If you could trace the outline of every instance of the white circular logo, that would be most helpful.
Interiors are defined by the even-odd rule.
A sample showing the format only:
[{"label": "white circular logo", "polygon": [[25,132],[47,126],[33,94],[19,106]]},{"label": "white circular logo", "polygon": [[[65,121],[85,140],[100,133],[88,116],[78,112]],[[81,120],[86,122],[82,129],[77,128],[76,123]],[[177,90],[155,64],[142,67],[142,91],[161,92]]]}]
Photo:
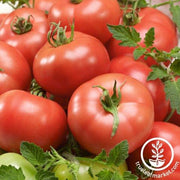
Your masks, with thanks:
[{"label": "white circular logo", "polygon": [[[162,138],[157,137],[155,138],[149,139],[149,140],[145,142],[141,149],[141,159],[144,165],[151,170],[156,171],[160,171],[166,169],[172,162],[174,158],[174,151],[172,145],[166,140]],[[145,161],[144,157],[144,153],[146,149],[146,147],[149,147],[152,154],[150,158],[146,161]],[[165,147],[166,145],[166,151],[168,147],[169,148],[171,152],[171,158],[167,159],[164,157]]]}]

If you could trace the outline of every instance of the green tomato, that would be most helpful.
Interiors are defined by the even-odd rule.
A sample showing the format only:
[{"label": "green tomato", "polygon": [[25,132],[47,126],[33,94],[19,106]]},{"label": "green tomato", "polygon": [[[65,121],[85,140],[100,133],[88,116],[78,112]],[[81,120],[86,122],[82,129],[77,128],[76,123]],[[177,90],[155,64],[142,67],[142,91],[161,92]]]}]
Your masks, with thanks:
[{"label": "green tomato", "polygon": [[7,165],[5,166],[11,165],[18,169],[21,168],[25,177],[25,180],[36,180],[35,176],[37,172],[33,165],[29,164],[31,163],[27,161],[24,157],[19,154],[15,153],[5,153],[1,155],[0,156],[0,166],[3,165]]},{"label": "green tomato", "polygon": [[[113,168],[117,170],[120,174],[123,174],[124,171],[127,171],[127,166],[125,162],[123,163],[118,167],[112,167],[96,162],[79,161],[81,162],[76,163],[79,165],[78,178],[78,180],[96,180],[99,178],[94,175],[98,174],[101,171],[105,169],[112,170],[113,172]],[[56,178],[57,176],[59,180],[64,180],[69,179],[67,180],[72,180],[74,179],[72,174],[67,166],[68,165],[63,164],[61,165],[57,165],[54,170]],[[89,167],[94,176],[92,177],[91,178],[89,171]]]}]

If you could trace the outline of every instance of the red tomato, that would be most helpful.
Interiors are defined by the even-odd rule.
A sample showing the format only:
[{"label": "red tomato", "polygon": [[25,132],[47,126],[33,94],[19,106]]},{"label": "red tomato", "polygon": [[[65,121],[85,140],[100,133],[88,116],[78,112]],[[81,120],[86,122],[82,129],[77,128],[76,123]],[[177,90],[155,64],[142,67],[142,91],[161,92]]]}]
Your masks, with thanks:
[{"label": "red tomato", "polygon": [[175,111],[169,121],[170,122],[179,126],[180,126],[180,114],[179,114]]},{"label": "red tomato", "polygon": [[[110,73],[98,76],[87,82],[78,87],[70,99],[68,107],[68,123],[71,131],[73,135],[82,147],[92,153],[97,154],[104,148],[108,153],[115,145],[123,140],[127,139],[129,144],[129,152],[133,151],[140,146],[147,138],[150,134],[154,119],[154,110],[152,98],[150,94],[146,88],[140,82],[135,79],[125,75],[116,73]],[[113,122],[114,118],[112,114],[104,110],[100,100],[102,97],[102,90],[97,87],[92,87],[96,85],[101,86],[107,89],[111,96],[113,92],[113,86],[115,79],[117,82],[117,88],[120,88],[121,94],[121,100],[113,110],[117,109],[117,118],[119,118],[119,125],[117,126],[117,130],[114,136],[112,136]]]},{"label": "red tomato", "polygon": [[[97,39],[89,35],[82,33],[78,32],[74,32],[74,36],[73,41],[67,44],[56,47],[56,48],[47,43],[41,49],[37,54],[34,61],[33,68],[34,76],[37,81],[43,89],[55,95],[58,95],[62,97],[70,97],[73,92],[79,85],[88,80],[98,75],[109,72],[110,60],[107,51],[102,43]],[[70,32],[67,32],[67,37],[70,37]]]},{"label": "red tomato", "polygon": [[12,90],[5,93],[0,96],[0,147],[7,151],[11,151],[18,152],[20,145],[21,141],[27,141],[32,142],[40,146],[45,150],[50,149],[50,146],[57,148],[63,143],[66,137],[67,132],[67,128],[66,115],[64,111],[61,106],[54,102],[48,99],[45,99],[41,97],[33,95],[27,92],[20,90]]},{"label": "red tomato", "polygon": [[[1,24],[0,27],[0,40],[4,41],[8,44],[12,46],[17,48],[24,56],[27,60],[31,67],[33,62],[34,58],[34,57],[37,52],[43,45],[46,41],[47,39],[47,34],[49,27],[49,25],[45,14],[41,11],[36,9],[28,8],[21,8],[14,11],[7,16]],[[27,21],[29,15],[30,21],[31,25],[32,23],[32,28],[30,31],[20,34],[18,34],[12,31],[11,27],[11,23],[16,22],[17,17],[22,17],[26,19]]]},{"label": "red tomato", "polygon": [[8,14],[4,13],[2,14],[0,14],[0,25],[3,20]]},{"label": "red tomato", "polygon": [[[150,28],[154,27],[155,29],[155,34],[154,47],[155,47],[160,50],[169,51],[176,46],[177,46],[178,42],[178,38],[176,28],[171,19],[160,11],[156,9],[151,8],[147,7],[149,8],[144,8],[139,11],[139,16],[140,22],[137,24],[133,26],[136,30],[136,31],[140,33],[142,40],[140,43],[140,45],[144,46],[143,40],[145,36],[145,32],[146,34]],[[124,47],[119,45],[120,41],[118,41],[113,38],[111,38],[107,45],[107,48],[111,58],[112,58],[124,55],[130,55],[132,56],[134,49],[133,47]],[[140,59],[144,61],[149,65],[151,65],[155,63],[153,59],[149,57],[146,61],[142,58]],[[120,24],[122,24],[122,20],[121,18]]]},{"label": "red tomato", "polygon": [[26,60],[21,53],[14,48],[15,47],[10,46],[4,42],[0,41],[0,85],[0,94],[1,94],[9,90],[16,89],[20,89],[27,90],[29,87],[31,82],[32,74],[31,76],[31,71],[28,64]]},{"label": "red tomato", "polygon": [[[34,8],[44,11],[49,11],[52,6],[54,3],[58,2],[58,0],[35,0],[35,4]],[[29,4],[31,4],[32,6],[33,0],[29,0]]]},{"label": "red tomato", "polygon": [[135,61],[132,57],[128,56],[120,56],[122,57],[113,58],[111,61],[110,72],[115,73],[122,73],[130,76],[138,80],[146,86],[144,87],[147,87],[152,96],[154,104],[155,117],[155,121],[163,121],[166,116],[168,112],[169,107],[169,103],[166,99],[165,90],[164,92],[164,87],[163,83],[159,79],[151,81],[147,81],[147,78],[151,71],[151,68],[150,68],[145,64],[141,62],[137,61]]},{"label": "red tomato", "polygon": [[122,14],[118,3],[117,0],[84,0],[78,4],[73,3],[69,0],[60,0],[60,1],[54,4],[50,10],[48,16],[49,22],[54,22],[58,23],[60,21],[63,27],[68,25],[74,21],[75,23],[75,30],[89,34],[99,39],[104,43],[108,41],[110,39],[111,35],[107,28],[107,24],[117,25]]},{"label": "red tomato", "polygon": [[[149,180],[156,180],[160,179],[167,180],[177,180],[180,176],[179,171],[180,173],[180,128],[177,126],[173,124],[164,122],[155,122],[151,133],[148,139],[149,140],[153,138],[162,138],[169,142],[172,147],[174,153],[174,157],[171,164],[166,168],[164,170],[156,171],[152,172],[155,174],[162,174],[167,172],[168,176],[164,177],[163,175],[161,178],[149,178]],[[165,164],[160,167],[162,167],[167,166],[172,156],[171,150],[168,145],[161,140],[159,140],[159,144],[162,143],[162,147],[158,149],[159,155],[159,156]],[[140,154],[141,148],[140,148],[135,151],[136,152],[131,153],[127,161],[128,163],[129,169],[134,172],[135,172],[137,168],[135,164],[138,160],[142,166],[142,160],[141,162]],[[153,149],[153,147],[151,143],[149,143],[144,150],[144,159],[150,161],[151,158],[152,160],[152,156],[154,153],[152,149]],[[161,151],[160,152],[161,149],[165,149]],[[168,174],[168,170],[170,173]]]}]

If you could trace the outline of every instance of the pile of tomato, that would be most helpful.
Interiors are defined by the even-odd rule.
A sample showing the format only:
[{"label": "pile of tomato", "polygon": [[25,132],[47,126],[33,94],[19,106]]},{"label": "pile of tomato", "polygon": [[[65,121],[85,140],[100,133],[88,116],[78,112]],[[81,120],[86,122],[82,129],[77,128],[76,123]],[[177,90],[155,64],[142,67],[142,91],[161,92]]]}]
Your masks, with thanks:
[{"label": "pile of tomato", "polygon": [[[166,139],[172,145],[174,152],[174,157],[172,165],[176,162],[180,162],[180,116],[175,111],[169,122],[165,122],[171,110],[169,102],[166,98],[163,82],[159,79],[147,81],[147,77],[152,70],[150,66],[157,63],[151,58],[145,60],[143,56],[136,61],[133,57],[134,48],[119,45],[120,41],[114,39],[106,25],[114,25],[123,24],[123,9],[117,0],[71,0],[36,0],[34,8],[25,5],[1,17],[0,22],[0,148],[6,152],[12,152],[19,153],[21,141],[33,142],[45,150],[49,150],[51,146],[58,150],[66,144],[70,132],[82,148],[92,154],[96,155],[105,149],[107,153],[117,144],[124,140],[128,140],[129,148],[129,157],[127,161],[128,169],[136,174],[135,162],[140,161],[140,150],[142,146],[148,139],[157,137]],[[176,26],[170,18],[157,9],[148,7],[138,9],[138,16],[139,20],[133,27],[139,32],[141,37],[144,38],[145,34],[152,26],[155,30],[155,36],[154,45],[158,50],[169,51],[178,45],[178,35]],[[180,180],[180,164],[173,173],[166,177],[160,178],[166,180]],[[169,157],[171,152],[165,151],[164,156]],[[17,158],[21,162],[20,157],[13,157],[11,161]],[[6,160],[1,161],[0,155],[0,164],[4,164]],[[143,40],[139,44],[144,45]],[[30,0],[29,5],[34,3]],[[29,173],[34,173],[32,169]]]}]

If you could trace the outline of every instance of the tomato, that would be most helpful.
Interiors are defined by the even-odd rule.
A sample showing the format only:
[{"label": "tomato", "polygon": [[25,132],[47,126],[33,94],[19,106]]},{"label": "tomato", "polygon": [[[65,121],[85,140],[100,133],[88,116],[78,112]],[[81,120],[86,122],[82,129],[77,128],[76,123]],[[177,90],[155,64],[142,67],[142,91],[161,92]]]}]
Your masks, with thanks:
[{"label": "tomato", "polygon": [[15,47],[10,46],[4,42],[0,41],[0,84],[1,84],[0,89],[0,94],[1,94],[9,90],[16,89],[22,89],[26,90],[29,88],[32,76],[31,73],[31,71],[28,64],[26,60],[21,53],[14,48]]},{"label": "tomato", "polygon": [[[172,180],[176,180],[178,176],[179,178],[180,166],[180,128],[177,126],[173,124],[164,122],[154,122],[153,128],[151,133],[148,139],[147,140],[154,138],[162,138],[169,142],[172,147],[174,153],[174,157],[171,163],[168,167],[168,162],[169,164],[171,157],[172,159],[172,154],[171,150],[168,145],[161,140],[159,140],[159,144],[163,143],[162,144],[161,149],[163,149],[159,155],[159,158],[163,160],[165,159],[164,163],[165,164],[159,167],[163,167],[167,164],[167,166],[164,170],[156,171],[154,171],[154,174],[163,174],[162,179],[167,180],[171,179]],[[138,160],[142,166],[142,162],[140,156],[141,147],[134,152],[130,155],[127,161],[129,169],[134,172],[137,168],[135,164]],[[150,161],[151,158],[152,160],[153,147],[151,143],[149,143],[146,147],[143,154],[144,155],[144,159]],[[153,178],[148,178],[152,180],[156,179],[160,179],[155,177]],[[165,172],[168,175],[164,176]],[[154,142],[157,143],[157,142],[158,141]],[[159,151],[160,153],[160,148]],[[169,174],[167,173],[170,172]]]},{"label": "tomato", "polygon": [[19,152],[19,149],[21,141],[27,141],[35,143],[41,147],[45,150],[50,149],[50,146],[57,148],[64,142],[67,134],[67,128],[66,115],[64,111],[61,106],[54,102],[48,99],[33,95],[27,92],[20,90],[12,90],[4,93],[0,96],[0,147],[7,151]]},{"label": "tomato", "polygon": [[[147,138],[150,134],[154,119],[154,108],[152,98],[148,90],[140,82],[135,79],[125,75],[116,73],[110,73],[98,76],[84,83],[79,87],[75,91],[70,99],[68,107],[68,121],[69,127],[73,135],[80,145],[85,149],[94,154],[99,154],[103,148],[108,152],[118,143],[126,139],[129,144],[129,152],[133,151],[141,145]],[[107,103],[107,108],[111,108],[114,110],[118,110],[114,116],[110,113],[105,110],[104,109],[101,103],[102,95],[102,89],[94,86],[97,85],[103,87],[108,90],[108,91],[111,96],[113,92],[113,86],[115,79],[117,83],[117,88],[120,88],[121,94],[121,98],[118,103],[114,100],[116,105],[115,107]],[[119,123],[117,126],[115,134],[112,134],[114,130],[114,117],[116,117],[119,119]],[[110,100],[103,100],[107,102]]]},{"label": "tomato", "polygon": [[15,153],[7,153],[0,155],[0,166],[4,165],[6,166],[11,165],[18,169],[21,168],[25,177],[25,180],[36,180],[35,176],[37,172],[36,171],[36,170],[32,164],[31,166],[31,163],[27,161],[24,157],[19,154]]},{"label": "tomato", "polygon": [[[160,11],[159,10],[147,7],[140,10],[138,14],[139,14],[139,18],[140,22],[133,26],[135,28],[137,32],[139,32],[142,39],[140,43],[140,45],[144,46],[143,40],[145,35],[145,33],[147,33],[150,28],[154,27],[155,31],[155,37],[154,44],[153,46],[160,50],[169,51],[176,46],[177,46],[178,42],[178,38],[177,34],[176,27],[168,16],[167,16]],[[125,55],[130,55],[132,56],[134,49],[134,47],[124,47],[119,45],[120,41],[116,40],[113,38],[111,38],[107,45],[107,48],[111,58],[120,56]],[[147,61],[142,58],[139,59],[143,61],[144,61],[149,65],[155,64],[154,60],[152,58],[148,57]],[[121,18],[120,24],[122,24],[122,20]]]},{"label": "tomato", "polygon": [[[17,48],[24,56],[27,60],[31,67],[33,62],[34,58],[34,57],[37,52],[43,45],[46,42],[47,38],[47,34],[49,27],[48,21],[45,14],[41,11],[36,9],[28,8],[19,8],[8,15],[1,24],[0,27],[0,40],[5,42],[10,45]],[[13,27],[13,31],[12,30],[11,25],[15,24],[16,22],[20,27],[20,32],[16,33],[15,31],[19,31],[19,29]],[[25,26],[24,25],[22,29],[22,23],[26,24],[25,19],[29,25]],[[21,20],[16,19],[19,17]]]},{"label": "tomato", "polygon": [[[79,32],[75,31],[73,40],[69,43],[55,47],[47,43],[43,46],[37,54],[34,60],[33,69],[33,73],[36,80],[40,85],[43,88],[47,91],[55,95],[63,97],[69,98],[73,92],[79,85],[88,80],[98,75],[105,73],[109,71],[110,60],[107,51],[102,43],[97,39],[89,35]],[[67,32],[67,37],[70,37],[70,32]]]},{"label": "tomato", "polygon": [[81,2],[77,4],[78,3],[73,3],[69,0],[61,0],[59,1],[53,5],[49,12],[48,16],[49,22],[54,22],[58,23],[59,21],[61,22],[61,26],[67,26],[74,21],[75,25],[75,30],[89,34],[99,39],[104,43],[108,41],[110,39],[111,35],[107,28],[107,24],[117,25],[122,14],[118,3],[117,0],[84,0]]},{"label": "tomato", "polygon": [[[41,10],[45,12],[47,11],[48,12],[54,3],[58,2],[58,0],[45,0],[47,1],[41,0],[36,0],[35,3],[34,9],[35,8]],[[32,6],[33,0],[29,0],[29,4],[31,4]]]},{"label": "tomato", "polygon": [[[121,164],[120,165],[117,169],[117,167],[108,166],[97,162],[93,162],[79,161],[81,162],[76,162],[79,166],[78,176],[78,180],[95,180],[99,178],[95,177],[97,176],[91,177],[89,173],[89,169],[91,166],[91,169],[94,175],[98,174],[101,171],[105,169],[107,169],[113,171],[114,171],[114,169],[118,170],[118,172],[122,175],[124,171],[128,170],[125,162]],[[74,179],[72,175],[72,173],[70,173],[68,167],[67,169],[67,165],[57,165],[53,171],[55,172],[55,176],[58,177],[59,180],[64,180],[69,179],[67,180],[72,180]]]},{"label": "tomato", "polygon": [[170,122],[179,126],[180,126],[180,115],[175,111],[169,121]]},{"label": "tomato", "polygon": [[165,96],[164,86],[162,82],[158,79],[157,80],[147,81],[147,78],[151,71],[151,68],[150,68],[145,64],[141,62],[137,61],[135,61],[132,57],[128,56],[120,56],[122,57],[113,58],[111,61],[110,72],[115,73],[122,73],[130,76],[138,80],[146,86],[150,92],[152,96],[154,104],[155,120],[156,121],[163,121],[166,116],[168,112],[169,106],[169,101],[166,100],[166,94]]},{"label": "tomato", "polygon": [[2,13],[4,14],[0,14],[0,25],[3,20],[8,14],[6,13]]}]

